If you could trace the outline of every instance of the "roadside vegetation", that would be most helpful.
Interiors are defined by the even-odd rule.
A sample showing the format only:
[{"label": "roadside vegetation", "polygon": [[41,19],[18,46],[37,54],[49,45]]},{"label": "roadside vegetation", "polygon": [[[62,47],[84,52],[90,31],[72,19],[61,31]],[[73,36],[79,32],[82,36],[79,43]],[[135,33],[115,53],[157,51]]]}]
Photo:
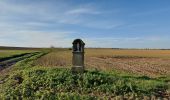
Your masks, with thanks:
[{"label": "roadside vegetation", "polygon": [[[169,84],[170,80],[169,73],[161,74],[159,72],[157,63],[161,65],[163,69],[169,71],[169,63],[165,66],[161,59],[168,61],[170,51],[146,51],[147,55],[142,54],[138,51],[129,52],[125,50],[126,51],[115,51],[111,49],[107,50],[108,49],[96,50],[95,49],[89,50],[91,49],[86,50],[86,61],[85,59],[86,67],[86,71],[82,74],[76,74],[71,72],[71,63],[72,51],[68,49],[51,49],[46,52],[42,51],[36,53],[30,57],[24,59],[18,62],[12,67],[10,69],[6,69],[2,70],[6,73],[0,74],[0,98],[10,100],[14,99],[39,100],[44,100],[49,99],[53,100],[57,99],[62,100],[82,100],[115,99],[120,100],[125,99],[129,99],[133,100],[136,99],[140,100],[143,99],[148,100],[153,99],[161,99],[168,100],[170,96],[169,92],[170,90],[170,86]],[[148,59],[148,69],[151,65],[156,68],[157,72],[153,76],[153,72],[145,70],[143,72],[136,72],[136,68],[133,72],[132,70],[138,63],[140,67],[146,63]],[[122,70],[123,68],[111,63],[115,62],[122,63],[126,66],[126,64],[133,61],[135,63],[131,63],[131,69]],[[149,63],[149,62],[149,61],[156,60],[156,62]]]},{"label": "roadside vegetation", "polygon": [[28,50],[0,50],[0,61],[1,61],[6,58],[7,60],[7,58],[11,58],[17,56],[28,53],[34,52],[36,51]]}]

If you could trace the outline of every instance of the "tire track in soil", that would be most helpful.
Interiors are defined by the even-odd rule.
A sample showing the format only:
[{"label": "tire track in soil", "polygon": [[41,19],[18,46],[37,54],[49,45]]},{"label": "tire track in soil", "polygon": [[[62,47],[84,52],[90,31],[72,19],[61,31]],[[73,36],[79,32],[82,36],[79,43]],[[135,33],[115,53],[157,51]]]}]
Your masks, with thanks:
[{"label": "tire track in soil", "polygon": [[29,53],[25,54],[12,58],[1,61],[0,62],[0,72],[5,69],[14,65],[18,62],[25,59],[35,55],[37,53]]},{"label": "tire track in soil", "polygon": [[32,53],[22,53],[24,54],[19,54],[8,57],[2,58],[0,58],[0,62],[6,61],[12,59],[16,58],[30,54]]},{"label": "tire track in soil", "polygon": [[[12,66],[16,64],[18,62],[23,60],[27,58],[29,58],[39,53],[35,52],[36,53],[27,53],[26,55],[22,55],[14,58],[11,58],[7,60],[0,62],[0,71],[1,75],[2,75],[6,76],[4,78],[0,80],[0,84],[4,83],[6,78],[10,75],[3,75],[10,70]],[[13,59],[15,60],[12,60]]]}]

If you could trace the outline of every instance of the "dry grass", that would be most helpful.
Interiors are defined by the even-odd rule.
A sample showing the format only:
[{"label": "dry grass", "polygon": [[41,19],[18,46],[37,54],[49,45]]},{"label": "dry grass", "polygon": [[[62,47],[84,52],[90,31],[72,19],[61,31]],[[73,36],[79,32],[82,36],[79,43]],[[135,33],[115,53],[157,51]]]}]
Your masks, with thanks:
[{"label": "dry grass", "polygon": [[71,65],[71,57],[72,57],[71,53],[72,51],[71,50],[61,49],[59,50],[54,50],[50,53],[42,57],[35,62],[36,65],[44,66],[51,67],[56,67],[54,66],[60,67],[64,67],[62,66],[66,67],[70,67]]},{"label": "dry grass", "polygon": [[[116,69],[130,72],[135,73],[142,75],[145,75],[153,77],[163,75],[169,75],[170,73],[170,50],[123,50],[103,49],[86,49],[85,52],[85,65],[87,69],[95,69],[109,71]],[[53,67],[68,67],[70,68],[72,64],[72,51],[67,49],[63,50],[56,50],[42,57],[36,61],[36,63],[37,65]]]}]

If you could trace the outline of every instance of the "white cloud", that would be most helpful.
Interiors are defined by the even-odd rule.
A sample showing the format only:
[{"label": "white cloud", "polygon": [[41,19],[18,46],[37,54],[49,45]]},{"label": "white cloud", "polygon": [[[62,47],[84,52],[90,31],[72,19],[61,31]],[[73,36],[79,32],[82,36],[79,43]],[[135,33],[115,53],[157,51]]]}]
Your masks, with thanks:
[{"label": "white cloud", "polygon": [[[98,9],[93,5],[87,4],[70,6],[69,4],[65,3],[59,3],[57,6],[53,4],[47,4],[43,2],[37,3],[37,2],[29,4],[11,3],[8,1],[2,1],[4,2],[0,2],[0,11],[4,13],[1,13],[0,16],[0,21],[5,21],[11,24],[10,20],[15,21],[17,21],[17,23],[22,23],[30,25],[37,25],[41,26],[47,24],[51,22],[55,22],[56,24],[54,25],[70,24],[74,24],[80,26],[93,28],[106,29],[111,29],[122,25],[122,22],[118,21],[114,21],[114,23],[112,23],[108,20],[103,21],[99,19],[100,20],[96,19],[90,20],[90,18],[89,18],[91,15],[98,16],[105,14],[105,11]],[[83,15],[86,14],[86,16]]]},{"label": "white cloud", "polygon": [[[63,46],[68,46],[69,43],[66,42],[65,39],[68,35],[72,33],[73,32],[63,32],[65,31],[57,32],[49,32],[33,31],[19,31],[15,33],[7,33],[1,34],[0,39],[1,37],[1,43],[0,45],[7,45],[16,46],[14,45],[21,46],[25,46],[42,47],[50,47],[51,45],[56,46],[65,47]],[[13,37],[16,39],[7,38],[9,37]],[[64,44],[59,44],[62,43],[62,41],[66,43]]]},{"label": "white cloud", "polygon": [[102,13],[93,9],[89,8],[85,7],[87,8],[78,8],[67,11],[66,14],[68,15],[72,14],[70,15],[78,14],[76,15],[85,14],[100,14]]},{"label": "white cloud", "polygon": [[94,28],[103,29],[107,29],[105,30],[110,29],[112,29],[117,28],[121,26],[125,25],[125,23],[120,21],[114,21],[110,22],[106,21],[89,21],[89,22],[84,24],[84,26]]},{"label": "white cloud", "polygon": [[[159,37],[151,36],[149,37],[113,37],[115,38],[111,37],[95,38],[91,37],[93,38],[86,38],[82,39],[85,41],[87,47],[101,47],[114,48],[168,48],[166,44],[168,43],[169,39],[164,37]],[[164,45],[159,45],[162,44]],[[151,46],[152,44],[152,47]]]}]

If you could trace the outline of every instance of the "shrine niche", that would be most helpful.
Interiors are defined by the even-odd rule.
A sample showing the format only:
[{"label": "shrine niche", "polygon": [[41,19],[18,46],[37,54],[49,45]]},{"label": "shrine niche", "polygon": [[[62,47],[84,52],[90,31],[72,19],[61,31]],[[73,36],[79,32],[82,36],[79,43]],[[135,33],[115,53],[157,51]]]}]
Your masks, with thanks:
[{"label": "shrine niche", "polygon": [[72,61],[73,65],[72,70],[74,72],[84,72],[84,49],[85,43],[80,39],[75,39],[72,44],[73,44],[73,56]]}]

